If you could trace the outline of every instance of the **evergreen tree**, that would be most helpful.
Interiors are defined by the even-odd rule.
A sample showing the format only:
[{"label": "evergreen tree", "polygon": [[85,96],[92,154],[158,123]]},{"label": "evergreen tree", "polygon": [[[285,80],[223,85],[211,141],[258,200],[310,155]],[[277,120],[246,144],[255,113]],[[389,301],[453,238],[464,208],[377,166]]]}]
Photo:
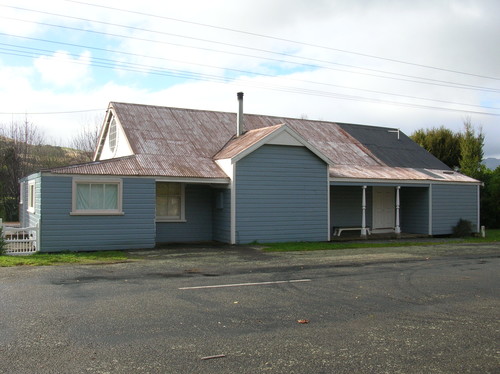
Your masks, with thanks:
[{"label": "evergreen tree", "polygon": [[461,135],[459,145],[460,143],[460,172],[473,178],[478,179],[483,179],[486,168],[482,163],[484,155],[483,151],[484,139],[484,135],[481,128],[477,134],[469,118],[466,118],[464,122],[464,130]]},{"label": "evergreen tree", "polygon": [[460,163],[460,134],[456,134],[442,125],[441,127],[426,130],[422,129],[416,131],[410,136],[413,140],[432,154],[452,169],[458,168]]}]

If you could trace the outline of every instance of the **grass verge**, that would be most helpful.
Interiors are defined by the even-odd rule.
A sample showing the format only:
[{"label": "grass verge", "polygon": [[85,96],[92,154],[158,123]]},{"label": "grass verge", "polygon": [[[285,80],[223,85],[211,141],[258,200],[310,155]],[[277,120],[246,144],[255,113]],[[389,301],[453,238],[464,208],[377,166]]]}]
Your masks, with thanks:
[{"label": "grass verge", "polygon": [[263,244],[263,251],[302,251],[327,250],[366,248],[399,247],[424,246],[442,245],[444,244],[457,243],[461,244],[466,243],[485,243],[500,242],[500,229],[488,230],[485,238],[478,238],[474,237],[468,238],[452,238],[438,239],[431,241],[404,241],[404,239],[400,241],[376,242],[365,241],[363,242],[305,242],[283,243],[273,243]]},{"label": "grass verge", "polygon": [[64,264],[88,264],[111,263],[123,262],[123,261],[127,260],[127,255],[125,252],[117,251],[101,251],[97,252],[69,252],[49,254],[43,253],[36,253],[31,255],[21,256],[12,256],[4,255],[0,256],[0,267],[19,266],[44,266]]}]

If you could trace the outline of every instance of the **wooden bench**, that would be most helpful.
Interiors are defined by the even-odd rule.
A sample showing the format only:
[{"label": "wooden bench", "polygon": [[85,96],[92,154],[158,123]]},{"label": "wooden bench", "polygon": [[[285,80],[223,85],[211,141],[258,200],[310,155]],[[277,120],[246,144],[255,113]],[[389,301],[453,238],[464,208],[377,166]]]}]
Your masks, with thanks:
[{"label": "wooden bench", "polygon": [[[334,236],[340,236],[343,230],[344,231],[360,231],[364,228],[360,227],[335,227],[334,230]],[[370,229],[369,227],[365,227],[367,234],[369,235],[371,234]]]}]

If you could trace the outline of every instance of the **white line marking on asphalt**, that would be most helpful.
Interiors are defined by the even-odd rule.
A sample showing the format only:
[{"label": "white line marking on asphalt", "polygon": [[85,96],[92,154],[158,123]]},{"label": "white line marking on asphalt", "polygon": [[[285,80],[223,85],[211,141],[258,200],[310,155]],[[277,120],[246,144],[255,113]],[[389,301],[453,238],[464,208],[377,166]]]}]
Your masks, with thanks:
[{"label": "white line marking on asphalt", "polygon": [[297,280],[275,281],[260,282],[248,283],[230,284],[214,285],[201,286],[185,287],[177,288],[180,290],[205,289],[216,288],[234,287],[249,286],[267,285],[276,284],[292,283],[305,282],[309,282],[312,280],[310,279],[299,279]]}]

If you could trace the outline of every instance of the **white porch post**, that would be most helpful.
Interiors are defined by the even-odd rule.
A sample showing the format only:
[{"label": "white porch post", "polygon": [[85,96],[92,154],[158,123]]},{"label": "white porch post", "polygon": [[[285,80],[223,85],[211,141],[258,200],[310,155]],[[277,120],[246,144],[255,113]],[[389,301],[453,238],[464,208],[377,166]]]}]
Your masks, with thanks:
[{"label": "white porch post", "polygon": [[366,221],[366,190],[367,186],[363,186],[362,189],[362,222],[361,237],[363,238],[367,238]]},{"label": "white porch post", "polygon": [[399,237],[401,233],[400,224],[400,186],[397,186],[396,189],[396,215],[395,220],[396,218],[395,227],[395,232],[398,237]]}]

